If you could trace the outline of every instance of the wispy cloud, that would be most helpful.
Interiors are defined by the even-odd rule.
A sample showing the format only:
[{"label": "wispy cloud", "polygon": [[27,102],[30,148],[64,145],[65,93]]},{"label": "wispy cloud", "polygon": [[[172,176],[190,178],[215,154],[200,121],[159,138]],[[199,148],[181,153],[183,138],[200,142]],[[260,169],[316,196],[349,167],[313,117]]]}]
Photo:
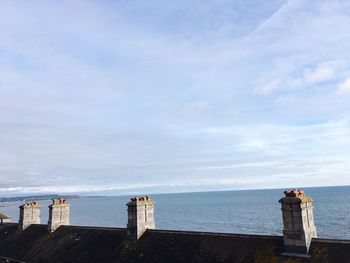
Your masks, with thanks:
[{"label": "wispy cloud", "polygon": [[332,80],[335,74],[336,70],[336,69],[333,64],[327,63],[321,63],[323,64],[319,64],[314,68],[312,69],[308,68],[304,70],[304,79],[306,83],[313,84],[330,80]]},{"label": "wispy cloud", "polygon": [[[349,3],[341,0],[312,2],[304,0],[242,1],[193,1],[175,0],[170,6],[157,0],[103,2],[85,1],[52,3],[44,1],[24,2],[2,1],[0,6],[0,194],[51,192],[141,191],[145,189],[156,191],[194,189],[253,188],[293,184],[297,178],[306,184],[327,184],[330,174],[338,184],[350,183],[344,175],[349,146],[349,106],[348,99],[350,66],[346,56],[350,51],[350,35],[347,29],[350,22]],[[331,161],[332,172],[321,162]]]},{"label": "wispy cloud", "polygon": [[340,95],[345,95],[350,94],[350,78],[349,78],[344,81],[344,82],[340,84],[337,90],[337,94]]}]

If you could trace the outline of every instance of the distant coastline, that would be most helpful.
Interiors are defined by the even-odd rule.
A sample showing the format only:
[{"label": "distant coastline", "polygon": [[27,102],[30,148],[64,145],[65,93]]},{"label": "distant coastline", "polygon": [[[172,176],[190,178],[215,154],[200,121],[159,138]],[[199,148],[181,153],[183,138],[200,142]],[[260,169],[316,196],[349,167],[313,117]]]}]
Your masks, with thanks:
[{"label": "distant coastline", "polygon": [[81,196],[77,195],[61,195],[53,194],[51,195],[40,195],[26,196],[8,197],[0,197],[0,203],[10,202],[23,201],[29,201],[33,200],[37,201],[42,200],[49,200],[53,198],[75,199],[81,198]]}]

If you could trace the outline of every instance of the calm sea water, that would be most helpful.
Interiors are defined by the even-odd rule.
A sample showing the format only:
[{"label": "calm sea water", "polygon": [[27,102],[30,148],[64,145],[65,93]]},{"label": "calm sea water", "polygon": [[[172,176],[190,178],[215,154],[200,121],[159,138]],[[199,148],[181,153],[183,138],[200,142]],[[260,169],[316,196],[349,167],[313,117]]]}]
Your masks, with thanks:
[{"label": "calm sea water", "polygon": [[[151,195],[156,203],[155,209],[156,225],[157,229],[169,229],[201,231],[239,233],[282,235],[282,225],[280,205],[278,201],[283,195],[283,190],[279,189],[272,190],[259,190],[212,192],[195,193],[165,194]],[[304,188],[306,193],[314,198],[314,215],[318,236],[324,238],[333,238],[350,239],[350,186],[340,187]],[[126,227],[127,219],[126,203],[130,200],[126,195],[116,197],[85,198],[70,200],[71,208],[71,225]],[[0,211],[10,215],[14,221],[18,221],[18,210],[19,202],[6,203],[4,207],[0,207]],[[47,223],[49,201],[41,201],[42,207],[42,223]]]}]

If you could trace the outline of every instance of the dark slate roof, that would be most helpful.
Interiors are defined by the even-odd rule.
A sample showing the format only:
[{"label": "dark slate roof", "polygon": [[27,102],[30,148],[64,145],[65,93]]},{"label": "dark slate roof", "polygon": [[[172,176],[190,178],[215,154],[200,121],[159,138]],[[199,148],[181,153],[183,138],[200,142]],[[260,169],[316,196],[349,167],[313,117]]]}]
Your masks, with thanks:
[{"label": "dark slate roof", "polygon": [[0,257],[0,263],[30,263],[28,262],[23,261],[10,258],[2,257]]},{"label": "dark slate roof", "polygon": [[313,239],[310,249],[310,253],[312,256],[312,262],[339,262],[350,263],[350,240],[341,240],[321,239]]},{"label": "dark slate roof", "polygon": [[148,230],[146,234],[141,237],[135,249],[132,253],[131,262],[166,262],[170,263],[175,262],[263,262],[272,262],[271,259],[278,258],[282,250],[282,238],[277,236],[268,236],[248,235],[230,234],[208,233],[182,231]]},{"label": "dark slate roof", "polygon": [[346,263],[350,261],[350,240],[346,241],[319,239],[314,239],[310,251],[311,259],[304,259],[281,256],[283,249],[283,238],[279,236],[248,235],[234,234],[206,233],[182,231],[148,230],[139,240],[136,247],[130,254],[129,258],[130,262],[166,262],[170,263],[174,262],[247,262],[270,263],[277,263],[281,262],[295,263],[338,262]]},{"label": "dark slate roof", "polygon": [[311,259],[305,259],[280,256],[283,251],[283,239],[279,236],[269,236],[211,233],[180,231],[154,230],[147,230],[143,236],[136,242],[128,242],[126,229],[120,228],[87,227],[73,226],[61,226],[54,233],[49,234],[45,225],[32,225],[22,232],[17,230],[17,224],[2,224],[0,228],[0,257],[6,257],[24,261],[24,262],[77,263],[101,262],[105,263],[130,262],[158,263],[199,262],[204,263],[225,262],[290,263],[307,263],[326,262],[345,263],[350,262],[350,241],[346,241],[319,239],[314,239],[310,249]]},{"label": "dark slate roof", "polygon": [[111,262],[114,258],[118,258],[119,248],[126,239],[126,229],[110,228],[104,228],[69,226],[62,226],[53,233],[49,234],[46,225],[30,225],[25,231],[21,232],[17,230],[18,224],[5,224],[0,226],[0,256],[24,260],[30,262],[51,262],[49,263],[60,262],[62,263],[67,262]]}]

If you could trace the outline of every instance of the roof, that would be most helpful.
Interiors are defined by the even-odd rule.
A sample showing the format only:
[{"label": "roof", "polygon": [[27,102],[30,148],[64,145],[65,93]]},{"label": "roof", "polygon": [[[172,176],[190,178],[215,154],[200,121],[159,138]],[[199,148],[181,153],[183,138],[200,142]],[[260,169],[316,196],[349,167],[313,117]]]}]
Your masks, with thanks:
[{"label": "roof", "polygon": [[310,250],[311,258],[307,259],[294,258],[281,256],[283,249],[283,238],[279,236],[248,235],[164,230],[147,230],[137,242],[127,242],[127,230],[122,228],[85,227],[77,226],[61,226],[53,233],[49,235],[46,225],[32,225],[22,232],[18,231],[18,224],[9,223],[0,225],[0,257],[12,258],[26,262],[74,263],[111,262],[133,263],[140,262],[162,262],[173,263],[177,262],[212,263],[240,262],[277,263],[285,263],[350,262],[350,241],[342,240],[313,239]]},{"label": "roof", "polygon": [[9,219],[11,218],[1,213],[0,214],[0,219]]},{"label": "roof", "polygon": [[131,253],[133,257],[129,256],[129,262],[165,262],[169,263],[182,262],[244,262],[275,263],[284,262],[292,263],[307,262],[311,263],[320,262],[350,262],[350,240],[346,241],[319,239],[313,239],[310,251],[311,259],[304,259],[281,256],[283,249],[283,237],[279,236],[246,235],[236,234],[208,233],[181,231],[151,230],[147,230],[146,234],[143,235],[138,242],[137,246]]},{"label": "roof", "polygon": [[46,225],[31,225],[23,231],[17,231],[19,224],[5,224],[0,226],[0,256],[19,259],[32,262],[109,262],[116,257],[115,253],[119,251],[116,248],[126,239],[126,229],[82,227],[62,226],[50,235]]},{"label": "roof", "polygon": [[17,260],[11,258],[1,257],[0,258],[0,263],[28,263],[28,262]]}]

